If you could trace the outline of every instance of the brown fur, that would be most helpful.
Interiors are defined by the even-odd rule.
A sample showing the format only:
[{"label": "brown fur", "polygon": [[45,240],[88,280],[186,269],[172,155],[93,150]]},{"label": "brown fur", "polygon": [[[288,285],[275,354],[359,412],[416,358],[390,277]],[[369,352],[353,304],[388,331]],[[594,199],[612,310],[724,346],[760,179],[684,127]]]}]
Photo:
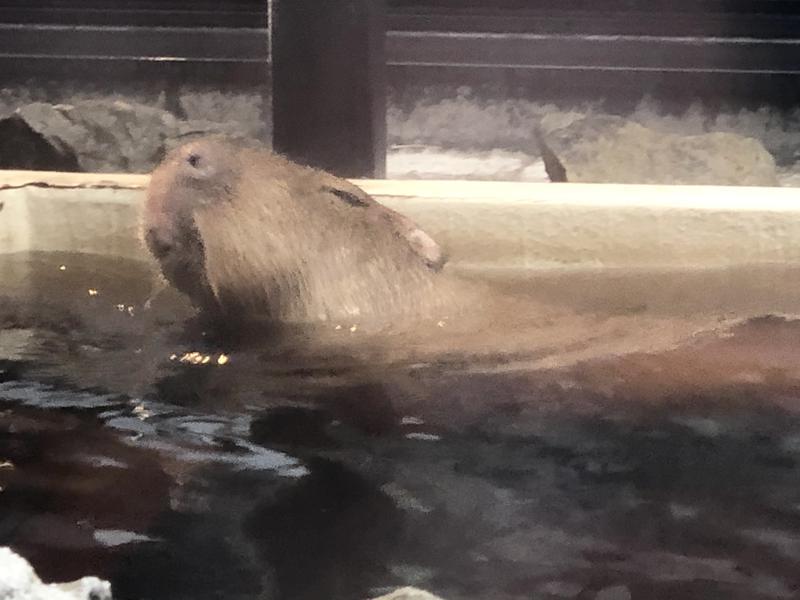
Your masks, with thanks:
[{"label": "brown fur", "polygon": [[192,140],[170,153],[152,175],[143,212],[143,235],[146,244],[158,261],[165,278],[203,311],[223,320],[257,317],[277,321],[302,322],[322,320],[356,323],[435,315],[449,303],[438,273],[444,260],[439,246],[410,220],[383,206],[354,185],[324,172],[296,164],[256,144],[213,137]]}]

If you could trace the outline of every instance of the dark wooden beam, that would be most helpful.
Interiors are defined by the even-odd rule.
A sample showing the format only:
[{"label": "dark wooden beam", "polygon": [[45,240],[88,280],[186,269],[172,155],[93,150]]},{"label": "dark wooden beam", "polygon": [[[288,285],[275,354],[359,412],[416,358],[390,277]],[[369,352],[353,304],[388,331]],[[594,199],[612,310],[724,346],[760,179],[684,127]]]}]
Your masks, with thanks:
[{"label": "dark wooden beam", "polygon": [[342,177],[384,177],[386,156],[385,5],[383,0],[274,0],[272,24],[273,140],[274,149],[297,161],[328,170]]},{"label": "dark wooden beam", "polygon": [[[395,89],[430,84],[487,85],[542,101],[577,103],[600,98],[635,104],[646,94],[679,106],[696,100],[754,107],[766,103],[792,109],[800,101],[800,4],[797,0],[451,0],[386,0],[388,36],[384,55],[381,39],[368,34],[380,30],[378,5],[364,0],[350,4],[343,0],[275,0],[285,4],[287,27],[278,31],[278,54],[289,57],[277,65],[276,102],[277,126],[277,145],[293,156],[346,173],[373,176],[383,171],[383,76],[378,56],[386,56],[387,72]],[[266,90],[270,82],[266,0],[129,0],[0,0],[0,85],[24,85],[33,80],[57,90],[64,80],[99,89],[206,87],[228,90]],[[340,169],[337,157],[355,163],[357,168]],[[336,139],[334,149],[325,140]],[[322,72],[327,79],[313,79]]]}]

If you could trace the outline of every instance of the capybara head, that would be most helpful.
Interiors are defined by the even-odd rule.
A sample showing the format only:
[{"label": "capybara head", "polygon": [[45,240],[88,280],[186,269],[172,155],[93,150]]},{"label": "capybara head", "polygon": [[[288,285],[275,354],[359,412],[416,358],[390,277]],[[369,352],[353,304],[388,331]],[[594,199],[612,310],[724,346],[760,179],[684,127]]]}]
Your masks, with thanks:
[{"label": "capybara head", "polygon": [[189,141],[169,153],[153,173],[148,192],[148,200],[150,204],[157,203],[160,209],[169,212],[179,212],[222,201],[230,201],[237,181],[241,175],[241,165],[238,154],[245,145],[244,141],[232,140],[221,137],[206,137]]},{"label": "capybara head", "polygon": [[353,184],[328,173],[294,163],[253,141],[210,137],[191,140],[172,151],[152,174],[143,215],[143,236],[168,281],[188,295],[202,309],[216,308],[229,319],[256,314],[277,320],[309,320],[387,316],[415,312],[423,298],[431,295],[434,277],[444,261],[440,247],[411,220],[383,206]]}]

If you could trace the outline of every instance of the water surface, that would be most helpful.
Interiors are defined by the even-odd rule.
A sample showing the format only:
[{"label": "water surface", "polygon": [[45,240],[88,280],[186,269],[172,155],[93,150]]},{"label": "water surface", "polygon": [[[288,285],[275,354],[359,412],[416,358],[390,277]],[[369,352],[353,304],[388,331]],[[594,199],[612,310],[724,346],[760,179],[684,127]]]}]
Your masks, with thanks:
[{"label": "water surface", "polygon": [[151,287],[145,267],[124,261],[53,254],[0,257],[0,545],[10,545],[33,563],[45,579],[69,580],[91,573],[111,580],[117,597],[136,599],[214,598],[363,599],[402,585],[416,585],[453,599],[590,598],[741,599],[794,598],[800,593],[800,360],[800,323],[789,314],[800,302],[792,269],[770,266],[730,272],[542,275],[534,283],[497,277],[497,287],[576,311],[576,315],[482,315],[484,327],[452,322],[385,340],[343,327],[239,348],[208,339],[184,323],[192,312],[177,298],[168,298],[150,313],[140,308]]}]

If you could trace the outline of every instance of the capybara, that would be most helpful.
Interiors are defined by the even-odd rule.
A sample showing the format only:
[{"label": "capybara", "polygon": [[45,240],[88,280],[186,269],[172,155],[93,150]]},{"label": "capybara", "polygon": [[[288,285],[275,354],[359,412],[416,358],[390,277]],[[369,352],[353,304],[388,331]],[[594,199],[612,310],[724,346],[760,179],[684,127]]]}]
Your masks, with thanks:
[{"label": "capybara", "polygon": [[282,322],[340,321],[348,323],[381,324],[413,317],[434,317],[454,299],[440,271],[445,259],[439,246],[409,219],[380,204],[355,185],[322,171],[297,164],[252,141],[212,136],[192,140],[173,150],[153,172],[143,211],[142,236],[169,283],[188,296],[201,311],[229,323],[252,319]]}]

